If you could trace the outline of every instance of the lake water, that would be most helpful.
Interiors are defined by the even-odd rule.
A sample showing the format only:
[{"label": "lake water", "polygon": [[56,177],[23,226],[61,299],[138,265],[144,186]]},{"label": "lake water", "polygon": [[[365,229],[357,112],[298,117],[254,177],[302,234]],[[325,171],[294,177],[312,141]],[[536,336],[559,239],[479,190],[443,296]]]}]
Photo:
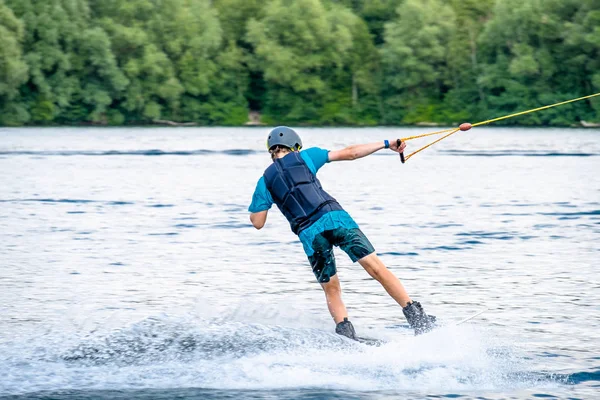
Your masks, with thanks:
[{"label": "lake water", "polygon": [[[452,136],[401,165],[397,154],[385,151],[358,161],[327,164],[318,174],[324,186],[354,217],[388,266],[402,280],[412,297],[447,325],[425,336],[413,337],[398,305],[356,264],[338,251],[338,269],[350,315],[359,334],[387,340],[381,348],[352,343],[336,335],[323,298],[298,241],[279,212],[273,208],[265,229],[256,232],[249,223],[247,210],[256,181],[271,161],[265,150],[266,128],[125,128],[121,129],[59,128],[51,129],[0,129],[0,398],[122,399],[216,398],[365,399],[442,397],[515,398],[550,397],[590,398],[600,396],[600,130],[478,128]],[[426,128],[310,129],[298,129],[306,147],[340,148],[347,145],[425,133]],[[490,310],[465,325],[452,324],[486,307]],[[413,150],[428,139],[409,143]]]}]

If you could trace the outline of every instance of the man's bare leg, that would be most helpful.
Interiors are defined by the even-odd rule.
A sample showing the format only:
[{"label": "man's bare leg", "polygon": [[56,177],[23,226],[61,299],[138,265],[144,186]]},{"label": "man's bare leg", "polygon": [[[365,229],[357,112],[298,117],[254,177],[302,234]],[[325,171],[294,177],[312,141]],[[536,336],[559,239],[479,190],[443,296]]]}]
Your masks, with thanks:
[{"label": "man's bare leg", "polygon": [[342,300],[341,295],[341,288],[340,283],[337,274],[331,277],[329,282],[325,283],[320,283],[325,293],[328,307],[329,311],[333,318],[336,324],[341,322],[348,317],[347,310]]},{"label": "man's bare leg", "polygon": [[368,273],[382,285],[388,293],[403,309],[403,313],[410,325],[415,331],[416,335],[428,332],[435,327],[436,318],[425,313],[420,303],[412,301],[401,283],[393,273],[389,271],[374,252],[358,261]]},{"label": "man's bare leg", "polygon": [[386,267],[380,259],[375,253],[369,255],[364,257],[357,262],[368,272],[370,276],[377,280],[385,289],[390,296],[400,305],[404,308],[411,300],[402,284],[396,276],[390,271]]}]

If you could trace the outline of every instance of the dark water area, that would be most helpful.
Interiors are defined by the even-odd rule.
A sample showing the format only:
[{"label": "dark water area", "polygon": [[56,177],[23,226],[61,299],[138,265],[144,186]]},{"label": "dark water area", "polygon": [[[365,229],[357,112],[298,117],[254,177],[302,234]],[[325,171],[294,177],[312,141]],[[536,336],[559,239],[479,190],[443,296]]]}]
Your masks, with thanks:
[{"label": "dark water area", "polygon": [[[0,399],[200,399],[583,398],[598,398],[600,386],[600,130],[479,128],[455,135],[401,164],[396,153],[385,152],[357,161],[326,164],[318,175],[324,186],[354,217],[388,267],[402,280],[408,291],[445,325],[429,334],[414,338],[394,300],[356,264],[338,251],[337,262],[346,304],[359,335],[383,340],[382,346],[369,346],[337,337],[324,300],[299,243],[278,211],[271,210],[265,229],[257,232],[249,223],[247,210],[255,184],[270,161],[265,149],[266,128],[137,128],[127,129],[0,129]],[[353,129],[299,128],[305,147],[336,149],[347,145],[425,133],[421,129],[375,128]],[[455,323],[487,307],[486,313],[458,327]],[[428,141],[410,142],[407,153]]]}]

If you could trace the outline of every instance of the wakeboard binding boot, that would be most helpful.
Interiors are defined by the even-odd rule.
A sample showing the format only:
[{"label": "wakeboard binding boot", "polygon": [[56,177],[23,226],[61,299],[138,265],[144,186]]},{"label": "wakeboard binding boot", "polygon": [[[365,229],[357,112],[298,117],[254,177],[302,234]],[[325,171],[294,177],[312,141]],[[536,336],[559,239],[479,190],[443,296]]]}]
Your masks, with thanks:
[{"label": "wakeboard binding boot", "polygon": [[416,301],[407,304],[407,306],[402,308],[403,313],[407,320],[411,328],[415,330],[415,335],[419,335],[430,331],[434,329],[436,325],[436,317],[432,315],[427,315],[424,311],[420,303]]},{"label": "wakeboard binding boot", "polygon": [[353,340],[357,340],[358,341],[355,330],[352,324],[348,319],[347,316],[344,320],[336,325],[336,333],[343,336],[347,337]]}]

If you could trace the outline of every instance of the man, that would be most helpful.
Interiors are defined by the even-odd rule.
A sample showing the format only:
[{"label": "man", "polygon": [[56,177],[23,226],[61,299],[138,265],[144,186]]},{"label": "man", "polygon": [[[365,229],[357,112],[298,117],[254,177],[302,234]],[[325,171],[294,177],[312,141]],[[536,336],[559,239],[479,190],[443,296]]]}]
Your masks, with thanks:
[{"label": "man", "polygon": [[358,340],[341,297],[341,291],[332,246],[337,246],[347,253],[353,262],[357,262],[375,279],[382,285],[387,292],[401,307],[408,322],[417,335],[433,329],[436,317],[427,315],[419,303],[411,300],[398,278],[388,270],[376,254],[374,248],[355,222],[334,198],[324,191],[316,175],[317,171],[328,162],[359,159],[385,148],[401,153],[406,146],[403,142],[399,148],[396,141],[354,145],[335,152],[313,147],[302,151],[302,141],[295,131],[287,127],[277,127],[269,133],[267,144],[273,162],[258,181],[249,210],[251,222],[256,229],[261,229],[265,224],[269,208],[275,203],[289,222],[293,232],[298,235],[310,262],[314,274],[324,290],[329,310],[336,324],[336,332],[349,338]]}]

